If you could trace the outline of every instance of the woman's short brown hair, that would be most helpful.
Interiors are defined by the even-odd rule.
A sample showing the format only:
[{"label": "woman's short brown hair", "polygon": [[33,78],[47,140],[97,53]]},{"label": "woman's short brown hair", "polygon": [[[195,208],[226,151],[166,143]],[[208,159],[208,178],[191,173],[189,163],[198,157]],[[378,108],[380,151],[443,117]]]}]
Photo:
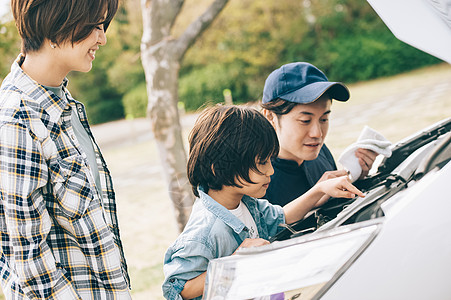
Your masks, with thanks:
[{"label": "woman's short brown hair", "polygon": [[22,51],[25,53],[40,50],[44,39],[48,39],[53,43],[58,45],[68,42],[73,44],[81,41],[87,38],[96,27],[103,24],[105,32],[118,9],[118,0],[11,0],[11,6],[16,25],[22,40]]},{"label": "woman's short brown hair", "polygon": [[199,196],[197,189],[200,185],[207,193],[209,189],[216,190],[221,190],[223,186],[241,186],[237,183],[242,179],[250,183],[249,172],[251,170],[258,172],[257,163],[262,163],[278,155],[279,145],[275,130],[266,118],[254,108],[245,107],[217,105],[205,110],[198,118],[189,136],[189,146],[190,150],[187,168],[188,177],[195,195]]}]

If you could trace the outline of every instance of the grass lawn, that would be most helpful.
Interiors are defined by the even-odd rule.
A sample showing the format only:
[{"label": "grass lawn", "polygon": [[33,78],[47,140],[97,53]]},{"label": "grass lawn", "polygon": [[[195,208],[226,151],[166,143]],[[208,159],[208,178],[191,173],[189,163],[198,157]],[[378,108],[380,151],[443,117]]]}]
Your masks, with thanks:
[{"label": "grass lawn", "polygon": [[[161,284],[163,280],[162,263],[165,250],[178,235],[174,217],[156,147],[153,141],[150,139],[123,146],[104,149],[104,153],[113,177],[118,201],[119,218],[122,238],[131,275],[133,299],[162,299]],[[382,133],[391,142],[396,142],[435,122],[451,116],[451,65],[443,64],[388,78],[350,85],[351,99],[345,103],[334,101],[332,108],[331,123],[327,143],[336,159],[344,148],[356,140],[365,124]],[[189,125],[184,128],[185,132],[185,140],[190,129]]]}]

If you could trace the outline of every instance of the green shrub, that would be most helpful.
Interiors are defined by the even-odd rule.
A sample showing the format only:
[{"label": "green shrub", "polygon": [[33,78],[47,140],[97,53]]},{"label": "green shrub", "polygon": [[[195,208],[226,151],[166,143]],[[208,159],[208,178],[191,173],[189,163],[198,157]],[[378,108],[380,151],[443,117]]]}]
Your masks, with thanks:
[{"label": "green shrub", "polygon": [[235,103],[241,103],[253,100],[249,92],[248,83],[249,79],[242,73],[243,66],[237,63],[233,65],[228,65],[214,64],[208,65],[202,68],[194,68],[188,73],[181,75],[179,82],[179,100],[184,103],[184,106],[187,111],[192,111],[197,109],[208,103],[219,103],[224,101],[223,90],[230,89],[232,93],[232,98]]},{"label": "green shrub", "polygon": [[106,60],[109,57],[103,56],[99,56],[96,60],[96,64],[93,65],[93,69],[89,72],[85,73],[81,72],[72,72],[68,74],[69,82],[68,89],[70,90],[75,99],[76,99],[84,104],[88,115],[90,124],[97,124],[117,120],[124,117],[124,110],[122,104],[122,95],[111,83],[108,79],[107,73],[106,71],[110,65]]},{"label": "green shrub", "polygon": [[323,68],[327,75],[334,80],[350,82],[361,81],[392,75],[407,71],[427,65],[441,62],[436,58],[431,56],[396,39],[389,31],[383,34],[370,36],[368,35],[348,36],[336,39],[326,43],[319,50],[320,55],[316,57],[315,61],[318,66]]},{"label": "green shrub", "polygon": [[3,79],[10,71],[11,65],[19,54],[20,46],[20,39],[18,35],[16,30],[14,21],[10,21],[2,24],[0,20],[0,58],[1,56],[0,65],[0,84]]},{"label": "green shrub", "polygon": [[300,45],[296,52],[294,45],[290,49],[290,56],[293,57],[293,53],[296,53],[301,57],[310,62],[322,69],[331,80],[338,81],[343,81],[347,83],[369,80],[380,77],[388,76],[415,69],[427,65],[439,63],[440,60],[400,41],[392,35],[390,31],[386,30],[381,32],[365,33],[350,35],[345,35],[329,40],[323,40],[320,44],[316,46],[315,51],[306,52],[305,45]]},{"label": "green shrub", "polygon": [[122,103],[124,107],[125,116],[128,118],[138,118],[146,116],[147,105],[148,101],[146,87],[146,83],[144,82],[137,86],[125,95],[122,100]]},{"label": "green shrub", "polygon": [[109,98],[108,101],[101,101],[94,103],[90,103],[89,107],[87,107],[88,120],[91,125],[103,123],[107,122],[121,119],[124,117],[124,113],[120,97],[115,98]]}]

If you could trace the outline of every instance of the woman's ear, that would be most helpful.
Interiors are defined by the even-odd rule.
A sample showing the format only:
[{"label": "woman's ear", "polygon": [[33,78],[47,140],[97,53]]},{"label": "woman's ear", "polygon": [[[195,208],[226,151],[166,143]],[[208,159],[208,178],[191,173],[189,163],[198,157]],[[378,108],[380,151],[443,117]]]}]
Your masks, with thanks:
[{"label": "woman's ear", "polygon": [[263,107],[262,112],[263,114],[266,118],[271,124],[274,128],[275,126],[274,121],[276,117],[275,113],[267,109],[264,109]]}]

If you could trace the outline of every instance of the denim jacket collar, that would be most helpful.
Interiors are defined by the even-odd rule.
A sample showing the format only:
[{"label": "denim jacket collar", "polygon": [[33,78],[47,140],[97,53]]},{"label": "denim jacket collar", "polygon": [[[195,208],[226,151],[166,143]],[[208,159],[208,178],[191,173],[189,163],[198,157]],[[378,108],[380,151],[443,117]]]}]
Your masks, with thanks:
[{"label": "denim jacket collar", "polygon": [[[242,221],[235,216],[228,210],[217,202],[207,194],[205,193],[203,188],[201,186],[197,188],[199,193],[199,198],[206,209],[216,216],[216,217],[224,222],[228,226],[237,234],[236,239],[239,244],[245,239],[250,237],[249,231]],[[259,235],[263,233],[263,229],[261,224],[261,220],[258,211],[257,207],[256,200],[250,196],[244,195],[241,200],[248,209],[254,220],[257,226],[258,231]]]},{"label": "denim jacket collar", "polygon": [[234,230],[235,233],[240,234],[246,226],[242,222],[227,209],[223,206],[217,202],[206,193],[202,187],[198,187],[199,197],[203,204],[205,208],[213,214],[219,219],[221,220],[227,225]]}]

